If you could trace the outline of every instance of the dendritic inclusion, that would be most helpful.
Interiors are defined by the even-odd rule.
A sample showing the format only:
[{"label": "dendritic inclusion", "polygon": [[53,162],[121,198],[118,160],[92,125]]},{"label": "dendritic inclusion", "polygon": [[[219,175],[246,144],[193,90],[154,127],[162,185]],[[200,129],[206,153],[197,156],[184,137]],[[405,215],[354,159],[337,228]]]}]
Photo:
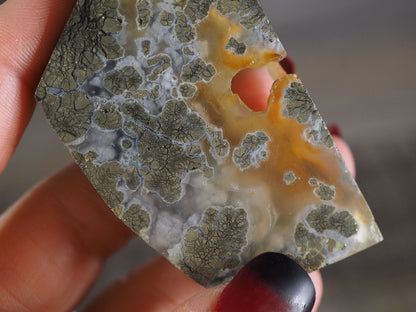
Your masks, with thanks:
[{"label": "dendritic inclusion", "polygon": [[[174,264],[202,285],[216,284],[231,276],[243,265],[258,254],[268,251],[282,252],[296,259],[310,272],[361,250],[381,240],[381,236],[364,199],[342,160],[326,127],[307,91],[296,75],[288,75],[278,68],[278,62],[285,57],[285,51],[256,0],[180,0],[176,1],[144,0],[79,0],[46,69],[36,94],[51,124],[92,183],[115,214],[154,248],[162,253]],[[267,111],[254,113],[231,90],[231,79],[242,69],[268,66],[276,81],[271,90]]]}]

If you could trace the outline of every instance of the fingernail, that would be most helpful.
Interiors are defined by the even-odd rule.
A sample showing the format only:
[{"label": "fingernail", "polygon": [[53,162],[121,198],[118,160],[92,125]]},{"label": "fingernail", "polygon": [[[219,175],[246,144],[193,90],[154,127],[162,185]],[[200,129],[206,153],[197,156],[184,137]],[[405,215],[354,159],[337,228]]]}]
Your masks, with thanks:
[{"label": "fingernail", "polygon": [[336,124],[331,124],[328,128],[329,131],[332,136],[337,136],[341,138],[342,138],[342,133],[340,127]]},{"label": "fingernail", "polygon": [[283,254],[268,252],[258,256],[244,266],[224,289],[216,305],[215,312],[303,312],[312,311],[315,300],[315,291],[313,283],[306,271],[293,260]]},{"label": "fingernail", "polygon": [[286,58],[281,61],[280,60],[280,64],[286,72],[288,74],[295,74],[296,70],[295,69],[295,64],[293,60],[288,56]]}]

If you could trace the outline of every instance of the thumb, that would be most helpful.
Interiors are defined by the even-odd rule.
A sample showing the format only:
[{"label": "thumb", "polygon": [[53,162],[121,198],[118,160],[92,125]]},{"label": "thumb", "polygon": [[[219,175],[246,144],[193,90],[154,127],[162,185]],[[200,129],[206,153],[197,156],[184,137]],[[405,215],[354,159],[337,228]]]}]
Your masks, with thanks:
[{"label": "thumb", "polygon": [[167,260],[163,256],[159,256],[143,267],[133,272],[125,278],[117,281],[111,285],[95,298],[91,304],[87,307],[86,312],[138,311],[153,312],[172,311],[186,300],[195,295],[203,292],[204,288],[195,282],[189,277],[175,267]]},{"label": "thumb", "polygon": [[[240,270],[237,274],[228,284],[206,289],[196,283],[162,257],[158,257],[143,268],[133,273],[125,279],[114,284],[95,299],[95,301],[85,310],[89,312],[96,311],[104,312],[121,311],[135,311],[158,312],[164,311],[187,312],[255,312],[259,311],[276,312],[302,312],[311,311],[315,300],[315,292],[313,283],[310,277],[296,262],[281,254],[273,253],[265,253],[256,257]],[[321,296],[322,285],[317,285],[317,298]],[[321,279],[314,279],[319,283]]]},{"label": "thumb", "polygon": [[190,298],[190,299],[186,301],[174,310],[174,312],[210,312],[215,311],[216,305],[226,285],[220,285],[215,287],[207,289]]},{"label": "thumb", "polygon": [[314,285],[311,279],[304,269],[293,260],[282,254],[268,252],[258,256],[241,269],[228,285],[224,286],[219,286],[205,291],[193,297],[175,310],[175,312],[270,312],[310,312],[314,307],[315,299],[316,295]]}]

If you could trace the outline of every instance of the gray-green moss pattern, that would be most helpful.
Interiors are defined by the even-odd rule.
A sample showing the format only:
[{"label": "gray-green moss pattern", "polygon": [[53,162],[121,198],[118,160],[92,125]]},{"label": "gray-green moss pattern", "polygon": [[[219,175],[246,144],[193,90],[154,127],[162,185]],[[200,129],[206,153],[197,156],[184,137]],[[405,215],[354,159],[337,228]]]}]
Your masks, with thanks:
[{"label": "gray-green moss pattern", "polygon": [[211,150],[210,150],[213,155],[221,158],[226,157],[229,155],[230,149],[230,144],[223,136],[223,131],[221,130],[216,130],[208,128],[207,130],[208,136],[209,141],[210,141],[212,146]]},{"label": "gray-green moss pattern", "polygon": [[216,73],[215,67],[211,64],[206,64],[204,60],[199,57],[183,67],[181,77],[185,82],[195,83],[203,81],[209,82]]},{"label": "gray-green moss pattern", "polygon": [[289,171],[284,174],[283,181],[284,181],[286,185],[290,185],[294,183],[295,182],[297,178],[294,172],[293,171]]},{"label": "gray-green moss pattern", "polygon": [[320,187],[315,188],[314,193],[316,196],[322,200],[327,201],[333,200],[334,199],[336,194],[335,187],[333,186],[329,186],[323,183],[322,183],[318,186]]},{"label": "gray-green moss pattern", "polygon": [[60,97],[59,98],[49,94],[45,96],[45,103],[49,105],[41,104],[51,125],[64,143],[70,143],[86,133],[90,126],[90,119],[92,115],[94,107],[91,99],[84,93],[78,91],[67,93]]},{"label": "gray-green moss pattern", "polygon": [[174,141],[182,143],[189,143],[197,141],[205,134],[206,122],[197,114],[189,111],[188,107],[184,101],[170,100],[165,105],[159,119],[161,125],[160,129],[160,133],[170,138]]},{"label": "gray-green moss pattern", "polygon": [[97,153],[91,151],[84,154],[73,152],[72,154],[75,160],[88,177],[92,185],[96,188],[98,192],[112,210],[117,209],[124,199],[124,194],[117,190],[117,185],[123,173],[123,169],[119,162],[110,162],[99,165],[95,165],[94,162],[98,157]]},{"label": "gray-green moss pattern", "polygon": [[219,271],[230,270],[235,270],[240,263],[240,254],[247,243],[248,223],[246,210],[240,208],[228,207],[221,209],[211,207],[206,210],[198,227],[192,227],[186,231],[183,241],[183,260],[180,264],[181,269],[195,280],[203,285],[212,284]]},{"label": "gray-green moss pattern", "polygon": [[[118,0],[90,1],[80,0],[75,7],[72,16],[64,30],[49,63],[48,67],[43,76],[36,94],[37,98],[42,101],[42,105],[52,126],[58,133],[65,143],[69,143],[81,137],[88,130],[93,107],[92,100],[88,95],[77,90],[97,71],[103,67],[104,63],[101,58],[114,59],[122,56],[124,52],[114,37],[122,28],[120,19],[117,13]],[[59,92],[71,92],[59,97]],[[50,93],[46,90],[58,90]]]},{"label": "gray-green moss pattern", "polygon": [[314,122],[320,117],[317,109],[304,86],[298,82],[292,82],[289,87],[286,91],[285,96],[289,101],[286,107],[287,113],[288,111],[288,116],[293,117],[300,123],[304,124],[310,121]]},{"label": "gray-green moss pattern", "polygon": [[177,39],[182,43],[188,43],[193,41],[196,37],[195,29],[189,23],[187,18],[183,12],[177,11],[176,13],[177,21],[176,19],[176,24],[174,29],[176,34]]},{"label": "gray-green moss pattern", "polygon": [[122,124],[122,118],[117,106],[116,103],[108,102],[104,102],[94,113],[94,121],[101,129],[108,130],[113,130],[121,128]]},{"label": "gray-green moss pattern", "polygon": [[150,40],[143,40],[141,44],[142,52],[145,56],[148,56],[150,54],[151,48],[151,44]]},{"label": "gray-green moss pattern", "polygon": [[307,130],[307,134],[313,143],[323,143],[326,147],[331,148],[334,146],[333,140],[323,120],[305,87],[299,82],[292,82],[285,92],[284,96],[286,103],[285,109],[284,110],[287,116],[295,118],[300,124],[310,124]]},{"label": "gray-green moss pattern", "polygon": [[171,203],[179,200],[182,196],[182,180],[188,172],[200,169],[205,162],[204,157],[200,156],[191,157],[186,154],[186,150],[181,145],[173,143],[169,140],[158,136],[148,130],[144,130],[139,136],[140,141],[138,145],[139,157],[138,159],[141,165],[140,173],[144,178],[144,186],[147,190],[159,194],[166,202]]},{"label": "gray-green moss pattern", "polygon": [[267,160],[267,143],[271,140],[264,132],[258,131],[259,132],[247,134],[243,140],[240,146],[234,149],[233,154],[233,161],[242,171],[251,167],[258,167],[261,161]]},{"label": "gray-green moss pattern", "polygon": [[164,10],[164,11],[161,12],[160,17],[160,24],[165,27],[170,26],[173,24],[175,17],[176,16],[172,13],[168,12]]},{"label": "gray-green moss pattern", "polygon": [[206,124],[196,113],[190,112],[185,102],[175,100],[171,100],[166,103],[162,112],[159,117],[152,116],[141,106],[137,103],[127,103],[122,106],[122,111],[134,120],[124,122],[123,128],[129,135],[137,137],[138,160],[140,165],[139,172],[144,181],[143,184],[148,191],[158,193],[166,202],[171,203],[180,200],[183,192],[182,185],[182,181],[186,174],[192,171],[200,170],[204,173],[211,174],[208,169],[206,159],[198,145],[193,149],[194,153],[189,154],[189,148],[182,144],[197,144],[204,134]]},{"label": "gray-green moss pattern", "polygon": [[171,61],[170,57],[166,54],[161,53],[147,59],[147,64],[152,67],[154,67],[154,68],[151,73],[147,78],[148,80],[153,81],[157,80],[161,74],[165,71],[170,67],[171,67]]},{"label": "gray-green moss pattern", "polygon": [[344,239],[340,240],[335,238],[334,233],[343,237],[348,238],[358,233],[358,225],[353,216],[347,211],[336,211],[336,207],[329,205],[322,204],[311,211],[306,218],[306,222],[301,222],[297,225],[294,237],[298,251],[297,261],[309,272],[317,270],[326,265],[327,254],[345,249],[347,246]]},{"label": "gray-green moss pattern", "polygon": [[144,80],[134,67],[130,66],[126,66],[122,68],[108,73],[104,82],[105,87],[113,93],[119,95],[126,91],[131,91],[129,92],[137,91]]},{"label": "gray-green moss pattern", "polygon": [[197,88],[195,85],[187,83],[184,83],[180,85],[179,90],[183,98],[190,98],[194,97],[195,94],[197,90]]},{"label": "gray-green moss pattern", "polygon": [[151,9],[151,5],[149,1],[145,0],[137,0],[137,24],[139,28],[139,29],[143,29],[147,27],[150,21],[152,12]]},{"label": "gray-green moss pattern", "polygon": [[149,227],[150,223],[150,216],[148,212],[140,207],[140,205],[136,204],[132,204],[127,211],[124,212],[121,217],[121,220],[134,231],[137,235],[141,235],[143,230],[147,229]]},{"label": "gray-green moss pattern", "polygon": [[138,173],[136,168],[134,167],[127,167],[125,171],[124,172],[123,176],[125,180],[125,182],[129,189],[134,190],[136,190],[140,184],[141,180],[141,178]]},{"label": "gray-green moss pattern", "polygon": [[245,43],[243,42],[239,42],[233,37],[231,37],[225,47],[225,49],[229,50],[235,53],[236,54],[241,55],[245,53],[247,49],[247,47]]},{"label": "gray-green moss pattern", "polygon": [[195,24],[197,21],[201,21],[202,20],[209,15],[208,14],[211,5],[216,1],[212,0],[188,0],[184,9],[184,13],[187,15],[191,22]]}]

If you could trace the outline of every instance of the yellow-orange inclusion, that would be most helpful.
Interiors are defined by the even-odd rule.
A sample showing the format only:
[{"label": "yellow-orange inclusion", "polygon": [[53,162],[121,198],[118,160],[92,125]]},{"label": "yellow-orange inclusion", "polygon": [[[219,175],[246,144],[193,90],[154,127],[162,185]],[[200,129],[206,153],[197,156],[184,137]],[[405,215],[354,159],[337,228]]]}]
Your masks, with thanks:
[{"label": "yellow-orange inclusion", "polygon": [[[265,48],[256,48],[250,45],[244,55],[238,55],[224,48],[231,36],[244,38],[246,30],[236,24],[231,26],[229,20],[212,8],[208,17],[200,23],[197,29],[199,41],[205,48],[204,60],[215,66],[217,73],[209,83],[202,82],[198,84],[198,93],[195,99],[188,101],[188,105],[201,114],[210,123],[223,130],[224,138],[230,143],[231,151],[223,166],[227,168],[217,182],[227,187],[237,182],[240,189],[247,188],[249,194],[253,194],[252,185],[262,185],[264,191],[270,199],[270,204],[279,214],[279,227],[293,226],[293,215],[304,210],[307,205],[318,204],[322,201],[313,194],[313,187],[308,182],[312,177],[324,182],[328,185],[334,186],[337,192],[334,203],[343,208],[348,200],[349,205],[361,206],[365,203],[361,196],[355,196],[356,189],[349,188],[344,194],[345,186],[339,188],[344,172],[338,160],[339,154],[335,148],[330,149],[321,144],[311,144],[305,137],[306,124],[299,124],[295,118],[290,118],[283,115],[282,102],[285,90],[291,82],[300,81],[296,75],[287,75],[277,62],[283,57]],[[271,90],[267,108],[258,104],[259,111],[253,111],[232,91],[231,84],[233,77],[243,70],[249,68],[258,68],[265,66],[272,70],[275,81]],[[242,172],[233,162],[232,151],[240,145],[246,134],[262,131],[271,139],[268,143],[268,158],[260,164],[259,168],[252,167]],[[298,179],[289,186],[284,183],[283,178],[288,171],[293,171]],[[363,218],[371,218],[370,213]],[[256,108],[255,104],[250,107]]]}]

